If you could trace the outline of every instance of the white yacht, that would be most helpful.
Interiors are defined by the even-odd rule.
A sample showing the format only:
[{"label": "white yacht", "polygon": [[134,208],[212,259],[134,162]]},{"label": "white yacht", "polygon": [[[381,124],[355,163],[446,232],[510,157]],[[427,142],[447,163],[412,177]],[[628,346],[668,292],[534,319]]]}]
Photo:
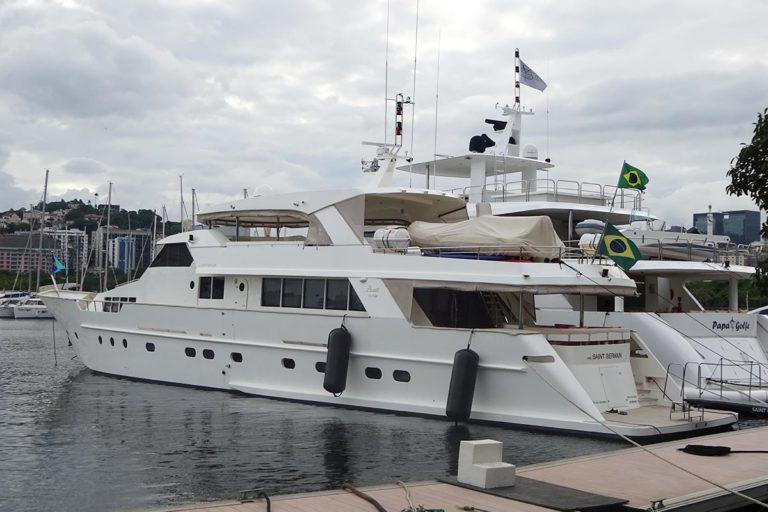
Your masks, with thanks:
[{"label": "white yacht", "polygon": [[[485,208],[500,216],[548,215],[562,238],[572,247],[579,247],[583,256],[593,256],[604,221],[624,226],[639,220],[642,227],[625,227],[621,232],[635,242],[647,260],[636,263],[629,275],[640,283],[641,296],[625,310],[624,298],[584,297],[577,294],[535,296],[537,326],[559,325],[611,326],[630,329],[633,349],[630,357],[640,396],[648,403],[670,400],[747,412],[768,413],[768,317],[738,312],[738,281],[751,278],[755,268],[747,265],[754,261],[744,248],[733,245],[727,237],[708,234],[667,231],[653,228],[654,217],[642,206],[642,195],[638,191],[618,189],[614,186],[549,177],[553,164],[539,160],[536,148],[530,145],[520,148],[522,115],[531,114],[519,108],[504,107],[501,113],[505,120],[485,119],[494,131],[495,141],[485,134],[470,141],[470,151],[465,154],[405,165],[400,170],[422,175],[469,180],[470,185],[456,190],[467,199],[470,213],[475,209],[475,203],[487,203]],[[724,280],[730,283],[730,306],[727,312],[708,312],[684,285],[696,280]]]},{"label": "white yacht", "polygon": [[6,292],[0,299],[0,318],[14,318],[14,307],[29,297],[29,292]]},{"label": "white yacht", "polygon": [[39,297],[34,296],[25,299],[21,301],[13,307],[13,315],[15,319],[49,319],[53,318],[53,315],[46,305]]},{"label": "white yacht", "polygon": [[[629,359],[632,343],[628,328],[536,327],[533,299],[537,294],[633,295],[636,285],[616,266],[561,262],[566,252],[547,218],[468,220],[464,199],[437,191],[388,187],[251,197],[222,205],[198,216],[211,229],[178,234],[161,240],[155,260],[140,279],[100,294],[50,289],[41,294],[87,367],[105,374],[234,391],[263,396],[345,406],[573,431],[602,435],[621,434],[637,438],[692,434],[716,428],[729,428],[737,420],[733,414],[681,411],[641,404]],[[383,159],[390,175],[395,164],[392,153]],[[235,227],[232,239],[214,226]]]}]

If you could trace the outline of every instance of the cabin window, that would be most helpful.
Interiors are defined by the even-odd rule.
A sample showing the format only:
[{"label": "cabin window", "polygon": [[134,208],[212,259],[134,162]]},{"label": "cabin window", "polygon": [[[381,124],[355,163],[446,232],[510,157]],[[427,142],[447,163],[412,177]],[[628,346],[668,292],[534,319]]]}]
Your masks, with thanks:
[{"label": "cabin window", "polygon": [[294,369],[295,367],[295,362],[293,359],[289,358],[283,358],[282,361],[282,366],[287,369]]},{"label": "cabin window", "polygon": [[212,295],[211,299],[224,299],[224,295],[225,277],[213,277]]},{"label": "cabin window", "polygon": [[364,306],[358,296],[354,288],[350,283],[349,298],[349,309],[353,311],[366,311]]},{"label": "cabin window", "polygon": [[321,279],[304,279],[304,296],[303,307],[310,309],[323,309],[324,305],[325,287],[325,280]]},{"label": "cabin window", "polygon": [[153,352],[155,351],[155,347],[154,343],[148,342],[145,345],[146,350],[149,352]]},{"label": "cabin window", "polygon": [[127,340],[125,339],[123,339],[122,342],[123,347],[126,348],[127,348]]},{"label": "cabin window", "polygon": [[150,267],[189,267],[193,262],[192,256],[186,244],[187,243],[173,243],[171,244],[165,244],[150,265]]},{"label": "cabin window", "polygon": [[199,299],[209,299],[211,295],[212,281],[212,277],[201,277],[199,281],[198,294]]},{"label": "cabin window", "polygon": [[208,360],[214,359],[214,351],[210,349],[204,349],[203,352],[203,357],[206,359],[210,359]]},{"label": "cabin window", "polygon": [[186,347],[188,348],[185,348],[185,355],[192,358],[196,356],[196,349],[190,347]]},{"label": "cabin window", "polygon": [[297,308],[301,307],[302,299],[302,279],[283,279],[282,300],[282,307],[292,307]]},{"label": "cabin window", "polygon": [[326,367],[326,362],[320,361],[318,362],[316,362],[315,367],[316,371],[320,373],[325,373]]},{"label": "cabin window", "polygon": [[231,358],[233,362],[240,363],[242,363],[243,359],[243,357],[241,353],[233,352],[231,354]]},{"label": "cabin window", "polygon": [[293,278],[271,278],[264,277],[262,281],[261,306],[335,310],[340,311],[350,310],[355,311],[367,311],[347,279]]},{"label": "cabin window", "polygon": [[440,327],[465,328],[490,328],[494,327],[482,295],[478,292],[468,292],[448,289],[414,288],[413,296],[433,326]]},{"label": "cabin window", "polygon": [[225,277],[201,277],[200,279],[198,297],[201,299],[212,299],[216,300],[223,299],[224,293]]},{"label": "cabin window", "polygon": [[365,374],[367,378],[371,379],[378,380],[382,378],[382,372],[379,368],[373,367],[367,367],[365,370]]},{"label": "cabin window", "polygon": [[279,278],[264,278],[262,284],[262,306],[268,306],[279,307],[281,303],[281,286],[282,280]]},{"label": "cabin window", "polygon": [[337,310],[346,310],[348,306],[349,281],[345,279],[329,279],[326,284],[325,305],[326,309]]}]

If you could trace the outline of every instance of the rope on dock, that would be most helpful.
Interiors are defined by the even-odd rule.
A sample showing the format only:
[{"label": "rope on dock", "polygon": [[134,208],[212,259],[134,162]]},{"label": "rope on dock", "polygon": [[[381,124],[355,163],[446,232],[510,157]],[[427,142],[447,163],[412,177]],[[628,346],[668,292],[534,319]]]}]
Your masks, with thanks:
[{"label": "rope on dock", "polygon": [[373,505],[377,510],[379,512],[387,512],[385,508],[377,501],[372,497],[355,488],[349,483],[342,484],[342,489],[346,490],[367,501]]}]

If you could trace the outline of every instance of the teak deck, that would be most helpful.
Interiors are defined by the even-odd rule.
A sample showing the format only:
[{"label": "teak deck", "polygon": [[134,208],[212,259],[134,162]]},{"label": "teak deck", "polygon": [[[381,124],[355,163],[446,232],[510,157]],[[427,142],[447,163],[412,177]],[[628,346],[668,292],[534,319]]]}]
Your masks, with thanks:
[{"label": "teak deck", "polygon": [[[665,509],[709,510],[716,505],[728,509],[735,503],[746,505],[743,499],[724,496],[721,490],[672,466],[640,449],[632,448],[607,453],[518,468],[519,476],[591,493],[628,500],[627,507],[645,509],[662,500]],[[768,453],[732,454],[719,457],[704,457],[687,454],[677,450],[687,444],[726,445],[735,450],[768,450],[768,427],[765,427],[647,446],[655,453],[676,464],[721,485],[739,490],[764,501],[768,496]],[[422,504],[427,508],[440,508],[454,512],[460,504],[494,512],[507,511],[541,511],[549,509],[445,483],[423,482],[408,484],[414,505]],[[375,510],[372,505],[344,490],[272,497],[272,510],[276,512],[287,511],[303,512],[326,511],[351,512]],[[260,499],[252,503],[233,502],[163,509],[167,511],[224,512],[266,512],[266,503]],[[386,510],[398,512],[407,507],[404,490],[394,485],[361,489],[381,503]]]}]

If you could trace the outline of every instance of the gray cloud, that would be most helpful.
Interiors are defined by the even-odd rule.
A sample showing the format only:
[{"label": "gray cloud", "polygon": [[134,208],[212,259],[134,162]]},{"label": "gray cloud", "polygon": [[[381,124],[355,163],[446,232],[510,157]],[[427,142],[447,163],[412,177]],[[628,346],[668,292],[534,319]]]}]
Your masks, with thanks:
[{"label": "gray cloud", "polygon": [[[110,2],[91,0],[75,8],[30,3],[0,6],[0,121],[9,139],[0,145],[0,167],[22,189],[38,191],[41,169],[50,167],[52,195],[82,190],[105,193],[107,179],[114,183],[115,201],[129,207],[168,208],[173,219],[178,208],[178,174],[184,174],[185,189],[196,187],[202,206],[241,195],[243,189],[265,185],[276,191],[344,186],[363,181],[358,161],[371,153],[358,142],[383,139],[383,92],[386,3],[298,0],[278,5],[269,1],[197,2]],[[524,143],[534,143],[559,166],[552,177],[612,183],[624,158],[646,170],[653,180],[645,202],[654,212],[688,224],[690,211],[705,208],[708,201],[722,208],[743,203],[724,195],[724,173],[740,142],[749,140],[754,114],[764,107],[768,61],[762,23],[768,8],[758,0],[746,1],[723,10],[714,0],[623,4],[522,1],[512,13],[502,0],[486,0],[469,9],[463,3],[422,0],[413,151],[417,160],[429,158],[434,151],[437,33],[441,31],[440,78],[437,153],[465,152],[468,138],[484,128],[482,119],[493,115],[493,104],[513,101],[513,51],[519,46],[526,61],[550,83],[547,95],[525,88],[522,100],[539,114],[525,120]],[[389,94],[412,91],[414,2],[393,1],[390,37]],[[396,178],[407,185],[408,175]]]}]

